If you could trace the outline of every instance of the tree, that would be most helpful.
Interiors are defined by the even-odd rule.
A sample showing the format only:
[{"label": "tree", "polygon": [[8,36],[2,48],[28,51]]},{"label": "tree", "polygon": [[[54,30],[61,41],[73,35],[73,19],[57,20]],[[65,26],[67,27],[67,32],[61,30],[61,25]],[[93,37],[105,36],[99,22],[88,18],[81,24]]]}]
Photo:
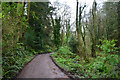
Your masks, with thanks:
[{"label": "tree", "polygon": [[18,2],[17,5],[17,16],[18,14],[17,18],[19,19],[18,28],[19,26],[18,36],[19,42],[21,40],[23,32],[22,33],[23,29],[22,31],[23,26],[22,28],[22,21],[21,23],[22,19],[22,18],[24,14],[24,2]]},{"label": "tree", "polygon": [[[16,66],[16,64],[19,65],[18,64],[17,60],[20,60],[19,56],[21,55],[21,56],[25,58],[25,56],[23,54],[23,46],[21,47],[21,43],[20,38],[22,38],[21,36],[23,32],[22,31],[23,27],[24,29],[24,23],[26,26],[26,19],[24,15],[24,3],[16,2],[2,2],[2,49],[3,47],[2,53],[2,57],[3,63],[2,61],[3,69],[3,76],[4,78],[8,77],[12,77],[16,75],[15,74],[18,69],[18,68],[16,69],[14,68],[10,68]],[[19,63],[20,66],[23,66],[21,65],[23,64]],[[16,70],[14,71],[13,69],[14,69]],[[19,49],[21,48],[21,50]],[[20,70],[20,67],[18,66],[19,67]],[[20,52],[22,53],[19,53]]]},{"label": "tree", "polygon": [[61,20],[59,16],[59,19],[56,18],[55,21],[54,30],[53,35],[54,33],[54,43],[57,48],[58,49],[60,45],[60,30],[61,26],[60,21]]},{"label": "tree", "polygon": [[118,41],[117,46],[120,46],[120,1],[119,1],[117,6],[118,16],[118,21],[117,19],[118,23],[118,38],[117,36]]},{"label": "tree", "polygon": [[70,20],[71,14],[70,7],[65,3],[61,4],[60,2],[56,1],[54,4],[55,8],[56,8],[54,12],[56,12],[54,14],[56,15],[54,16],[61,17],[61,22],[60,20],[61,26],[60,30],[61,36],[61,46],[64,46],[62,45],[67,44],[66,41],[67,43],[66,37],[67,39],[66,35],[67,37],[67,31],[68,27],[67,29],[68,25],[68,21]]},{"label": "tree", "polygon": [[44,3],[45,2],[33,2],[29,4],[31,5],[30,8],[30,13],[29,20],[29,24],[32,29],[34,29],[34,30],[36,33],[36,37],[35,41],[32,42],[35,44],[34,47],[36,50],[42,49],[45,47],[43,46],[49,44],[51,40],[50,41],[51,37],[50,39],[52,31],[53,30],[51,25],[50,22],[51,24],[50,20],[51,12],[53,9],[54,8],[50,7],[48,2]]},{"label": "tree", "polygon": [[[68,26],[68,22],[71,16],[70,9],[69,11],[70,7],[65,3],[62,5],[64,10],[62,11],[61,12],[61,25],[62,23],[61,30],[61,47],[63,44],[67,44],[65,39],[66,39],[68,35],[67,36],[67,31],[65,31],[69,28],[70,30],[70,26]],[[63,5],[64,5],[64,6],[63,7]],[[69,22],[69,24],[70,24],[70,23]]]},{"label": "tree", "polygon": [[96,48],[96,36],[97,38],[96,33],[97,29],[96,28],[96,8],[97,4],[95,0],[94,0],[93,5],[92,11],[93,23],[93,30],[94,32],[92,36],[93,36],[92,44],[91,47],[92,47],[91,52],[92,57],[96,57],[96,50],[95,52]]},{"label": "tree", "polygon": [[[103,36],[108,39],[106,40],[110,40],[114,38],[114,39],[118,39],[116,38],[118,37],[113,35],[118,35],[118,31],[119,32],[117,28],[118,23],[117,20],[117,5],[116,7],[117,3],[113,2],[112,3],[110,2],[105,2],[103,6],[104,14],[104,18],[102,19],[107,20],[103,23],[105,24],[106,36]],[[114,11],[113,12],[113,10],[114,10]]]},{"label": "tree", "polygon": [[70,24],[70,20],[69,20],[67,21],[66,22],[66,44],[68,45],[70,35],[70,31],[71,25]]},{"label": "tree", "polygon": [[78,1],[79,0],[77,0],[76,11],[76,25],[77,37],[79,45],[78,47],[79,53],[80,56],[80,52],[85,59],[86,59],[86,55],[84,51],[83,42],[81,39],[82,35],[81,30],[81,19],[82,13],[84,9],[84,6],[83,9],[80,5],[79,19],[79,26],[78,23],[78,3],[79,5]]}]

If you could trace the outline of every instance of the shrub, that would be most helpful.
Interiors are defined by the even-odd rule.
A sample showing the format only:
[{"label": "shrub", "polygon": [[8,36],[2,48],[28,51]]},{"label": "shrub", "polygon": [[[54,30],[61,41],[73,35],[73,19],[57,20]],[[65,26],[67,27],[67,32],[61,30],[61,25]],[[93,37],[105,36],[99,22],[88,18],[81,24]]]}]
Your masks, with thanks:
[{"label": "shrub", "polygon": [[69,47],[67,46],[63,46],[59,48],[59,50],[52,54],[52,56],[59,65],[60,66],[66,70],[70,72],[74,75],[80,78],[120,78],[119,76],[120,70],[118,66],[116,65],[120,62],[119,57],[119,55],[113,54],[102,54],[102,57],[99,52],[99,54],[100,56],[95,57],[97,58],[92,58],[90,62],[88,63],[86,63],[84,59],[77,55],[71,52]]},{"label": "shrub", "polygon": [[69,42],[69,46],[71,51],[74,53],[78,53],[79,52],[77,48],[78,46],[78,42],[75,37],[72,36]]},{"label": "shrub", "polygon": [[103,45],[97,45],[97,47],[101,48],[104,52],[105,53],[109,53],[113,54],[118,53],[118,49],[120,49],[119,47],[115,47],[116,44],[114,43],[118,40],[110,40],[112,41],[108,40],[101,40],[100,38],[100,40],[102,44]]},{"label": "shrub", "polygon": [[35,45],[35,41],[34,43],[35,39],[36,35],[35,37],[35,31],[33,29],[29,28],[30,29],[27,29],[26,33],[24,35],[24,44],[30,47],[34,47]]},{"label": "shrub", "polygon": [[94,78],[94,77],[97,78],[118,78],[119,77],[119,73],[120,71],[118,67],[117,68],[117,63],[119,63],[119,59],[118,61],[119,56],[117,55],[115,55],[111,54],[113,55],[108,54],[107,56],[102,56],[104,57],[97,56],[95,60],[94,58],[89,64],[85,65],[86,69],[88,74],[86,75],[88,75]]},{"label": "shrub", "polygon": [[43,53],[48,53],[53,52],[50,46],[48,45],[44,45],[43,48],[38,50],[38,53],[42,54]]},{"label": "shrub", "polygon": [[3,73],[2,72],[3,78],[11,78],[15,76],[24,65],[26,63],[31,60],[34,56],[32,52],[29,51],[24,48],[24,44],[22,43],[17,43],[14,48],[14,50],[12,49],[7,50],[6,53],[2,53],[4,54],[2,57],[2,65],[3,69],[2,67]]},{"label": "shrub", "polygon": [[70,51],[70,48],[67,46],[63,46],[61,47],[60,47],[58,51],[57,51],[53,54],[52,55],[52,56],[56,61],[59,65],[60,63],[60,67],[61,66],[68,71],[73,72],[71,73],[75,73],[78,67],[77,63],[79,63],[76,61],[80,61],[80,57]]}]

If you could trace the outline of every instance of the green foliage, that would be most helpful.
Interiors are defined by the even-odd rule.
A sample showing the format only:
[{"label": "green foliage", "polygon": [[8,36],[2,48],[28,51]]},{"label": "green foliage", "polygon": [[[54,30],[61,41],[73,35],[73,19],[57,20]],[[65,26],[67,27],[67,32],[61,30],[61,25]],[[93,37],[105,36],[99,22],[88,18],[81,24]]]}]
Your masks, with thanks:
[{"label": "green foliage", "polygon": [[38,53],[33,49],[31,49],[31,52],[35,55]]},{"label": "green foliage", "polygon": [[23,41],[25,45],[30,47],[30,49],[31,47],[33,51],[31,52],[35,53],[33,52],[34,50],[38,53],[43,53],[52,52],[52,50],[50,48],[46,47],[46,45],[50,45],[48,46],[52,45],[51,37],[51,33],[53,29],[51,25],[50,26],[50,21],[48,16],[51,14],[52,7],[48,6],[49,4],[50,3],[33,2],[34,3],[30,3],[30,8],[29,23],[29,27],[27,29],[25,35],[24,33],[24,38],[23,40],[25,41]]},{"label": "green foliage", "polygon": [[118,60],[119,56],[117,55],[115,55],[111,54],[113,55],[108,54],[108,55],[101,56],[97,56],[97,58],[96,59],[92,59],[90,63],[86,65],[85,64],[86,69],[86,73],[88,73],[85,75],[88,75],[94,78],[94,77],[97,78],[118,78],[119,76],[120,69],[119,68],[117,65],[119,62],[119,58]]},{"label": "green foliage", "polygon": [[53,59],[54,57],[55,59],[56,60],[58,64],[60,64],[61,67],[65,68],[65,70],[73,72],[75,72],[78,65],[75,64],[75,62],[79,61],[80,57],[71,52],[69,47],[67,46],[64,46],[60,47],[58,51],[53,54],[52,55]]},{"label": "green foliage", "polygon": [[33,48],[36,46],[34,46],[35,44],[34,45],[35,41],[34,43],[36,36],[35,35],[35,31],[33,29],[29,28],[30,29],[27,29],[26,33],[24,35],[24,41],[23,41],[25,45],[29,46]]},{"label": "green foliage", "polygon": [[44,48],[39,50],[38,53],[40,54],[44,53],[48,53],[53,52],[50,46],[48,45],[44,45]]},{"label": "green foliage", "polygon": [[118,49],[120,49],[119,47],[115,47],[116,45],[115,41],[116,43],[117,40],[112,39],[114,40],[101,40],[100,38],[101,44],[102,45],[97,45],[97,47],[101,48],[104,52],[105,53],[109,53],[113,54],[118,53]]},{"label": "green foliage", "polygon": [[54,37],[54,43],[57,48],[60,46],[60,29],[61,27],[60,20],[61,22],[60,17],[59,19],[55,19],[56,24],[54,26],[54,33],[53,31]]},{"label": "green foliage", "polygon": [[103,54],[103,52],[101,56],[101,52],[100,54],[99,52],[96,58],[91,58],[91,57],[89,58],[90,62],[88,63],[82,58],[75,54],[74,54],[71,52],[70,51],[69,47],[65,46],[63,46],[59,48],[59,50],[52,54],[52,56],[59,66],[60,66],[65,70],[76,76],[80,78],[120,78],[119,76],[120,70],[118,66],[117,65],[119,62],[120,64],[119,56],[114,54]]},{"label": "green foliage", "polygon": [[31,60],[34,56],[33,54],[35,53],[31,52],[30,52],[24,48],[24,44],[22,43],[17,43],[16,48],[15,46],[14,50],[5,51],[7,52],[5,53],[4,54],[2,58],[3,69],[3,73],[2,73],[4,78],[9,78],[13,77],[17,74],[20,69],[23,69],[21,68],[25,65],[24,64]]},{"label": "green foliage", "polygon": [[[119,36],[118,32],[119,34],[119,30],[118,26],[119,24],[117,19],[119,18],[117,12],[118,14],[117,8],[117,4],[119,3],[113,3],[115,2],[112,3],[108,2],[107,4],[105,1],[103,8],[104,12],[102,13],[105,14],[103,19],[105,20],[101,23],[105,24],[106,32],[104,33],[109,41],[110,38],[110,40],[115,39],[119,39],[117,37]],[[110,6],[113,8],[108,7]],[[113,9],[114,11],[115,12],[112,11]],[[103,32],[103,31],[102,30],[102,32]]]},{"label": "green foliage", "polygon": [[[63,45],[64,43],[66,44],[63,46],[60,47],[60,40],[61,34],[60,36],[61,22],[61,18],[57,18],[58,16],[54,19],[52,19],[52,21],[53,25],[51,27],[51,20],[50,16],[54,15],[53,12],[54,12],[53,7],[49,5],[49,2],[45,3],[41,3],[35,2],[30,3],[30,12],[29,16],[25,14],[24,15],[25,9],[24,11],[25,5],[23,5],[27,3],[3,2],[2,3],[2,13],[0,13],[0,20],[2,17],[2,57],[3,77],[6,78],[10,78],[15,76],[24,65],[26,62],[30,61],[33,57],[39,53],[46,53],[51,52],[54,50],[56,50],[54,54],[52,54],[52,56],[59,65],[66,70],[75,75],[81,78],[112,78],[120,78],[120,74],[119,76],[120,71],[119,67],[117,65],[120,61],[119,55],[116,54],[120,48],[116,47],[116,43],[115,45],[116,40],[99,40],[101,41],[101,45],[97,45],[104,53],[100,54],[99,52],[96,58],[91,58],[88,54],[86,57],[88,56],[90,62],[88,63],[81,57],[73,53],[78,53],[78,49],[77,48],[79,45],[74,34],[70,40],[69,39],[71,31],[69,27],[73,24],[70,24],[70,20],[66,21],[66,25],[65,36],[67,36],[63,38]],[[88,19],[89,24],[85,26],[83,32],[88,34],[85,28],[89,27],[89,31],[91,35],[91,38],[92,43],[96,44],[97,40],[95,39],[99,39],[102,35],[106,36],[107,39],[112,39],[114,36],[114,39],[120,39],[115,36],[116,35],[120,36],[119,35],[119,30],[117,30],[118,25],[117,20],[117,15],[115,3],[110,3],[110,4],[113,8],[110,9],[109,4],[107,3],[103,5],[103,8],[105,8],[105,11],[101,11],[94,14],[94,11],[92,12],[93,16],[91,16],[91,11],[89,17],[86,17],[86,21]],[[89,36],[81,35],[83,36],[77,36],[81,38],[84,37],[83,42],[86,37],[90,38]],[[100,18],[100,12],[105,12],[102,14],[105,14],[104,17]],[[111,13],[110,14],[111,10],[115,9],[115,12]],[[92,50],[94,51],[95,46],[92,46]],[[79,27],[80,25],[84,26],[85,25],[80,23],[79,22]],[[78,18],[82,20],[82,15]],[[66,45],[68,45],[68,41],[69,43],[69,47],[65,46]],[[26,17],[30,17],[27,20]],[[105,20],[102,23],[101,20]],[[92,6],[95,8],[97,6]],[[58,14],[56,12],[55,15],[57,15]],[[1,10],[1,6],[0,4],[0,8]],[[104,27],[100,26],[105,26],[105,29]],[[53,46],[51,49],[51,45]],[[98,23],[101,22],[101,24]],[[83,49],[86,50],[88,49]],[[83,22],[84,23],[84,19]]]},{"label": "green foliage", "polygon": [[78,48],[77,50],[78,45],[78,41],[77,41],[76,37],[72,36],[69,42],[69,46],[70,48],[73,53],[78,53]]},{"label": "green foliage", "polygon": [[[30,33],[28,32],[29,35],[31,35],[32,40],[31,40],[34,45],[34,46],[31,47],[33,48],[37,51],[42,50],[40,49],[44,49],[44,45],[49,44],[51,41],[51,33],[53,29],[52,28],[50,24],[50,18],[47,16],[50,16],[52,8],[53,7],[50,7],[48,2],[44,3],[45,2],[34,2],[30,3],[30,15],[29,22],[30,30],[32,27],[33,31]],[[31,34],[34,33],[36,34]]]},{"label": "green foliage", "polygon": [[[26,63],[31,60],[34,56],[32,52],[30,52],[31,48],[25,46],[24,43],[23,43],[19,41],[20,37],[22,37],[22,34],[25,33],[26,26],[27,24],[25,16],[22,15],[24,15],[22,9],[23,11],[23,6],[24,6],[23,4],[19,4],[15,3],[14,2],[10,4],[9,2],[2,2],[2,72],[3,78],[9,78],[9,79],[15,76],[24,65]],[[18,14],[17,10],[20,11]],[[30,36],[29,37],[30,39]]]}]

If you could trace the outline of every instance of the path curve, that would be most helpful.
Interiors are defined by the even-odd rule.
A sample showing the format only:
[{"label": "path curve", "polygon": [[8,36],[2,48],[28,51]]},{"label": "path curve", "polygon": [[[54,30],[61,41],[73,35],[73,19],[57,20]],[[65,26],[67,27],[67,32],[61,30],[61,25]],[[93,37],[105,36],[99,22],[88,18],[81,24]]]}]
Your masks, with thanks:
[{"label": "path curve", "polygon": [[17,77],[18,78],[68,78],[67,75],[64,74],[52,61],[50,57],[50,54],[42,54],[37,56],[33,59],[33,60],[24,67],[21,72]]}]

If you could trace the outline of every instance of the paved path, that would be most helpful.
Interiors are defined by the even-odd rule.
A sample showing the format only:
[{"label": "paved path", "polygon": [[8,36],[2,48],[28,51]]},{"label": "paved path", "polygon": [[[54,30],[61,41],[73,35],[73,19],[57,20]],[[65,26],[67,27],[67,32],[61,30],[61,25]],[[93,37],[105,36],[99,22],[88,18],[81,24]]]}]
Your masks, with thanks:
[{"label": "paved path", "polygon": [[50,57],[50,54],[44,54],[36,56],[33,60],[24,67],[22,71],[18,76],[17,78],[68,78],[57,66],[53,63]]}]

